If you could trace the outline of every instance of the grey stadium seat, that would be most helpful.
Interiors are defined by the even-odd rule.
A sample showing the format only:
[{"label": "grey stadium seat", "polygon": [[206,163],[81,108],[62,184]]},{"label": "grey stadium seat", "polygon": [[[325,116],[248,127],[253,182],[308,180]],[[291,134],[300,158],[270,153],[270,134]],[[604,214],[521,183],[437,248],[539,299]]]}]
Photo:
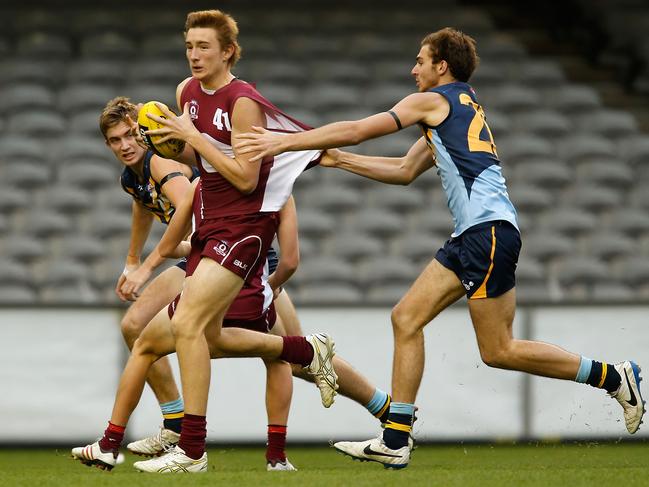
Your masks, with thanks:
[{"label": "grey stadium seat", "polygon": [[26,83],[35,84],[51,88],[59,85],[62,81],[63,63],[56,61],[49,62],[43,61],[37,63],[26,59],[12,59],[4,62],[1,68],[0,79],[6,86],[16,83]]},{"label": "grey stadium seat", "polygon": [[490,98],[490,102],[489,106],[493,106],[500,110],[510,113],[516,113],[535,109],[539,107],[541,103],[541,99],[539,93],[533,89],[518,85],[506,85],[496,90]]},{"label": "grey stadium seat", "polygon": [[152,58],[169,59],[183,59],[185,53],[184,36],[179,32],[171,34],[161,34],[148,37],[142,44],[140,53],[144,53]]},{"label": "grey stadium seat", "polygon": [[633,208],[620,208],[609,216],[609,222],[607,227],[617,232],[621,232],[628,235],[628,236],[635,237],[643,233],[649,233],[649,214],[645,211]]},{"label": "grey stadium seat", "polygon": [[127,78],[126,65],[123,59],[90,59],[78,59],[69,64],[66,77],[69,83],[87,83],[103,85],[108,85],[118,87],[125,83]]},{"label": "grey stadium seat", "polygon": [[19,38],[16,51],[21,57],[25,58],[52,61],[55,60],[65,60],[69,58],[73,51],[70,39],[67,36],[58,34],[51,34],[44,32],[31,31]]},{"label": "grey stadium seat", "polygon": [[573,251],[574,245],[571,239],[565,236],[555,232],[537,231],[525,235],[523,249],[523,254],[542,262],[547,260],[566,255]]},{"label": "grey stadium seat", "polygon": [[323,110],[348,109],[357,105],[362,93],[356,88],[344,84],[334,83],[319,83],[313,85],[305,90],[302,97],[302,104],[308,108],[315,110]]},{"label": "grey stadium seat", "polygon": [[87,110],[95,110],[96,118],[95,126],[98,131],[99,116],[108,101],[121,94],[119,90],[114,85],[100,84],[76,83],[74,84],[69,84],[59,93],[58,102],[59,110],[68,115]]},{"label": "grey stadium seat", "polygon": [[540,262],[530,258],[521,258],[518,263],[516,270],[516,278],[517,286],[519,283],[532,284],[544,284],[546,277],[546,269]]},{"label": "grey stadium seat", "polygon": [[638,134],[618,139],[617,146],[620,157],[632,164],[642,164],[646,165],[649,158],[649,136],[642,134]]},{"label": "grey stadium seat", "polygon": [[95,204],[100,207],[106,208],[111,211],[115,211],[119,213],[130,213],[132,208],[133,200],[131,196],[123,190],[119,184],[112,185],[112,187],[100,190],[99,195],[95,200]]},{"label": "grey stadium seat", "polygon": [[131,215],[128,213],[105,212],[98,209],[91,219],[92,225],[92,234],[101,238],[110,238],[124,236],[130,234],[131,226]]},{"label": "grey stadium seat", "polygon": [[2,276],[2,285],[14,285],[29,287],[33,287],[33,281],[30,269],[24,264],[18,261],[2,258],[0,261],[0,276]]},{"label": "grey stadium seat", "polygon": [[502,112],[496,109],[488,109],[488,112],[486,116],[486,120],[490,130],[497,144],[500,136],[507,136],[512,129],[512,119]]},{"label": "grey stadium seat", "polygon": [[597,135],[591,134],[578,134],[565,137],[558,143],[559,155],[569,163],[576,163],[590,160],[594,157],[599,158],[616,157],[616,152],[614,143]]},{"label": "grey stadium seat", "polygon": [[412,146],[417,140],[417,136],[421,136],[420,132],[414,136],[411,131],[401,131],[394,134],[368,141],[367,143],[367,150],[369,154],[374,155],[388,157],[401,157],[406,155]]},{"label": "grey stadium seat", "polygon": [[622,200],[620,193],[614,189],[603,185],[585,184],[580,184],[569,190],[564,197],[564,201],[575,207],[596,212],[609,209],[613,209],[619,206]]},{"label": "grey stadium seat", "polygon": [[369,287],[365,295],[365,301],[366,301],[372,304],[389,305],[394,305],[404,296],[410,287],[410,284],[406,283],[386,283],[374,285]]},{"label": "grey stadium seat", "polygon": [[73,185],[78,184],[86,187],[93,188],[104,187],[111,184],[115,184],[118,180],[118,172],[113,168],[106,165],[89,165],[82,163],[72,163],[62,167],[59,172],[59,180]]},{"label": "grey stadium seat", "polygon": [[324,252],[334,258],[338,258],[351,261],[369,257],[381,254],[384,250],[384,246],[378,238],[359,233],[355,232],[345,232],[337,233],[332,240],[324,246]]},{"label": "grey stadium seat", "polygon": [[518,69],[518,79],[522,84],[539,88],[545,88],[549,86],[555,87],[565,82],[565,74],[557,62],[542,60],[540,61],[529,61],[521,64]]},{"label": "grey stadium seat", "polygon": [[281,84],[286,84],[294,86],[304,86],[312,75],[317,81],[323,79],[313,73],[308,72],[304,64],[289,60],[278,61],[272,60],[265,61],[258,61],[247,63],[246,69],[249,73],[250,80],[258,83],[260,87],[266,84],[276,83]]},{"label": "grey stadium seat", "polygon": [[418,268],[411,263],[408,258],[397,256],[378,256],[364,261],[357,266],[357,270],[358,282],[365,288],[375,285],[400,283],[406,285],[413,282],[418,274]]},{"label": "grey stadium seat", "polygon": [[594,230],[597,225],[597,221],[595,217],[588,212],[575,207],[558,207],[543,215],[540,223],[540,227],[567,235],[575,235]]},{"label": "grey stadium seat", "polygon": [[527,52],[523,45],[513,37],[509,35],[498,33],[494,33],[481,41],[479,46],[481,58],[491,60],[499,60],[506,59],[513,63],[522,61],[527,58]]},{"label": "grey stadium seat", "polygon": [[317,285],[311,285],[301,286],[296,294],[291,295],[297,297],[296,301],[300,304],[323,305],[327,304],[331,305],[349,303],[357,303],[362,302],[363,295],[356,286],[349,284],[336,284],[334,285],[321,283]]},{"label": "grey stadium seat", "polygon": [[527,159],[536,158],[552,159],[555,155],[555,146],[545,138],[533,135],[521,134],[517,134],[499,138],[496,142],[498,154],[504,164],[513,163]]},{"label": "grey stadium seat", "polygon": [[58,235],[68,233],[71,229],[71,223],[69,219],[59,213],[45,209],[33,209],[27,217],[27,223],[23,230],[26,234],[41,237],[45,237],[53,235]]},{"label": "grey stadium seat", "polygon": [[40,187],[50,182],[52,178],[52,170],[44,164],[36,163],[19,162],[15,163],[5,164],[2,168],[3,181],[13,187],[30,188]]},{"label": "grey stadium seat", "polygon": [[50,209],[67,213],[76,213],[89,210],[96,202],[94,195],[92,197],[90,192],[77,186],[66,183],[48,187],[44,196],[44,204]]},{"label": "grey stadium seat", "polygon": [[350,188],[341,186],[335,187],[321,187],[314,188],[310,193],[308,200],[303,202],[303,205],[316,209],[320,209],[329,212],[336,212],[359,207],[361,203],[361,196],[358,191]]},{"label": "grey stadium seat", "polygon": [[506,77],[506,72],[504,72],[503,67],[496,63],[483,64],[481,63],[471,77],[470,83],[478,91],[478,99],[480,100],[479,93],[481,88],[496,88],[504,82]]},{"label": "grey stadium seat", "polygon": [[3,137],[0,141],[0,157],[3,161],[8,163],[15,162],[30,162],[45,163],[47,160],[47,152],[45,147],[36,136],[26,136],[14,135]]},{"label": "grey stadium seat", "polygon": [[292,280],[301,285],[307,284],[324,283],[343,283],[352,284],[356,283],[356,275],[353,266],[336,257],[316,257],[301,264],[297,273],[293,276]]},{"label": "grey stadium seat", "polygon": [[319,238],[327,235],[333,232],[336,227],[336,222],[334,218],[320,210],[312,208],[306,208],[298,211],[298,225],[300,236],[303,234],[308,237]]},{"label": "grey stadium seat", "polygon": [[426,199],[422,191],[415,188],[408,188],[397,186],[384,186],[386,187],[368,189],[365,193],[365,198],[368,205],[377,208],[381,208],[390,209],[402,212],[419,209],[426,204]]},{"label": "grey stadium seat", "polygon": [[526,212],[538,212],[548,208],[554,201],[551,193],[550,192],[539,187],[530,186],[521,184],[514,185],[508,190],[511,200],[516,208]]},{"label": "grey stadium seat", "polygon": [[609,283],[603,282],[597,282],[593,284],[591,295],[592,299],[602,302],[624,302],[637,300],[636,294],[630,286],[620,283],[613,282]]},{"label": "grey stadium seat", "polygon": [[576,173],[578,180],[593,183],[599,183],[606,186],[612,186],[616,188],[626,188],[634,182],[633,168],[623,160],[611,157],[599,157],[595,156],[581,163],[577,166]]},{"label": "grey stadium seat", "polygon": [[32,261],[41,257],[45,254],[45,247],[41,241],[24,235],[13,235],[5,239],[1,249],[4,257],[9,259],[23,261]]},{"label": "grey stadium seat", "polygon": [[437,251],[443,244],[448,239],[448,235],[444,236],[438,236],[425,232],[414,232],[409,232],[401,239],[393,244],[392,253],[406,257],[417,262],[428,259],[432,259]]},{"label": "grey stadium seat", "polygon": [[109,31],[101,31],[101,33],[93,32],[81,39],[80,44],[81,53],[83,57],[95,59],[99,58],[114,59],[122,60],[134,57],[139,52],[137,47],[132,39],[120,33]]},{"label": "grey stadium seat", "polygon": [[515,117],[513,125],[518,131],[527,132],[545,137],[551,138],[565,135],[572,129],[572,123],[568,118],[553,110],[543,109],[521,114]]},{"label": "grey stadium seat", "polygon": [[131,84],[124,87],[122,94],[130,98],[133,103],[143,103],[154,100],[164,103],[173,111],[177,113],[175,86],[172,82],[167,84]]},{"label": "grey stadium seat", "polygon": [[582,284],[590,285],[597,281],[605,281],[609,279],[610,275],[608,267],[597,260],[580,255],[573,255],[575,256],[566,257],[559,268],[557,277],[561,283],[565,285]]},{"label": "grey stadium seat", "polygon": [[108,167],[118,167],[118,162],[111,153],[99,131],[97,122],[97,132],[95,137],[83,137],[73,136],[62,139],[59,145],[59,150],[54,154],[53,158],[57,165],[72,162],[79,162],[110,165]]},{"label": "grey stadium seat", "polygon": [[553,89],[552,96],[545,97],[545,101],[551,106],[569,115],[573,115],[577,113],[586,113],[598,109],[602,104],[599,94],[591,87],[584,85],[562,85]]},{"label": "grey stadium seat", "polygon": [[69,121],[69,133],[77,137],[97,137],[99,130],[98,122],[99,118],[99,111],[95,109],[86,110],[79,112],[70,114]]},{"label": "grey stadium seat", "polygon": [[349,226],[350,230],[354,230],[367,233],[373,235],[387,237],[394,235],[402,231],[403,227],[403,220],[400,216],[385,209],[366,208],[356,213],[353,218],[353,222]]},{"label": "grey stadium seat", "polygon": [[[371,107],[376,111],[385,111],[391,108],[402,99],[413,92],[413,88],[406,83],[399,83],[385,84],[383,83],[376,85],[365,93],[364,99],[366,107]],[[371,114],[366,108],[365,111],[367,117]]]},{"label": "grey stadium seat", "polygon": [[546,187],[549,189],[554,189],[565,186],[573,180],[571,170],[565,163],[557,162],[556,158],[551,159],[535,159],[531,162],[520,162],[516,165],[514,174],[516,182],[523,182],[532,185],[538,185]]},{"label": "grey stadium seat", "polygon": [[313,79],[320,83],[332,82],[365,86],[369,80],[369,74],[367,68],[356,63],[347,61],[326,61],[314,62],[310,67],[310,74]]},{"label": "grey stadium seat", "polygon": [[7,187],[0,192],[0,212],[6,214],[17,209],[26,207],[31,200],[28,196],[28,192],[25,190],[12,187]]},{"label": "grey stadium seat", "polygon": [[622,282],[635,286],[639,286],[649,284],[649,261],[644,257],[634,256],[630,256],[614,266],[615,273],[614,275]]},{"label": "grey stadium seat", "polygon": [[5,88],[0,96],[0,111],[8,115],[29,110],[44,110],[48,111],[54,109],[55,105],[55,96],[51,89],[37,84],[17,84]]},{"label": "grey stadium seat", "polygon": [[103,243],[98,238],[82,235],[75,235],[75,236],[67,238],[60,243],[60,255],[65,259],[84,262],[92,262],[104,256],[105,250]]},{"label": "grey stadium seat", "polygon": [[258,86],[261,93],[271,101],[276,106],[288,114],[297,118],[299,118],[293,115],[295,110],[302,109],[302,88],[290,85],[279,85],[262,83]]},{"label": "grey stadium seat", "polygon": [[453,230],[453,222],[450,213],[447,209],[434,207],[425,210],[417,215],[416,226],[420,231],[425,231],[438,234],[450,235]]},{"label": "grey stadium seat", "polygon": [[30,304],[37,301],[37,294],[31,287],[25,286],[21,286],[0,284],[0,304],[8,305],[17,304]]},{"label": "grey stadium seat", "polygon": [[585,115],[579,124],[583,131],[594,132],[601,135],[614,138],[632,135],[638,131],[638,126],[635,117],[628,111],[605,109]]},{"label": "grey stadium seat", "polygon": [[594,257],[606,260],[627,255],[632,255],[636,249],[636,242],[632,239],[619,234],[612,234],[605,231],[601,231],[589,236],[588,241],[589,254]]},{"label": "grey stadium seat", "polygon": [[45,303],[76,304],[76,303],[91,304],[96,304],[100,302],[100,295],[86,284],[79,284],[75,283],[69,284],[65,284],[60,284],[43,286],[40,290],[40,300]]},{"label": "grey stadium seat", "polygon": [[20,112],[13,115],[8,119],[8,132],[16,134],[38,136],[38,138],[60,136],[66,130],[67,126],[64,118],[61,114],[47,111],[37,111]]}]

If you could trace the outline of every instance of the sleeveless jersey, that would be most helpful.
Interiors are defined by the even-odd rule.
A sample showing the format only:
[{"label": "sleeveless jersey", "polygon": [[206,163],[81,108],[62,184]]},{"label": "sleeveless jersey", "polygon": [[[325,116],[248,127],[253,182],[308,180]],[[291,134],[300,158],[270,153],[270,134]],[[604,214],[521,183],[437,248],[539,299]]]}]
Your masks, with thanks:
[{"label": "sleeveless jersey", "polygon": [[[235,319],[250,320],[258,318],[264,314],[273,301],[273,292],[268,283],[268,278],[271,272],[270,266],[272,257],[276,257],[275,250],[271,247],[268,252],[264,265],[260,265],[257,272],[251,279],[247,280],[225,315],[225,319]],[[202,220],[201,212],[203,195],[202,186],[203,182],[201,178],[195,190],[192,207],[193,213],[193,229],[197,228]],[[194,239],[192,235],[192,250],[188,258],[187,271],[187,276],[192,275],[201,259],[201,249],[194,245]]]},{"label": "sleeveless jersey", "polygon": [[[163,224],[168,224],[175,211],[171,202],[163,193],[160,184],[152,177],[151,172],[150,165],[153,152],[147,150],[143,163],[143,179],[141,182],[136,173],[128,167],[125,167],[121,175],[120,180],[123,189],[148,210],[156,216]],[[192,168],[192,175],[191,180],[195,179],[198,175],[198,169]]]},{"label": "sleeveless jersey", "polygon": [[[261,164],[258,184],[255,190],[249,195],[242,194],[208,162],[198,154],[203,198],[202,216],[206,219],[279,211],[291,194],[294,181],[307,167],[318,163],[322,152],[318,150],[286,152],[277,156],[264,158]],[[231,118],[235,102],[242,97],[252,99],[260,105],[265,115],[267,129],[285,132],[307,131],[310,127],[286,115],[267,100],[250,84],[238,79],[233,80],[222,88],[212,91],[204,89],[196,78],[192,78],[185,86],[181,94],[181,107],[189,102],[189,110],[193,123],[206,139],[225,155],[234,158],[231,140],[232,123]]]},{"label": "sleeveless jersey", "polygon": [[518,228],[516,211],[509,198],[492,134],[487,124],[483,109],[477,102],[475,92],[471,86],[462,82],[454,82],[427,90],[442,95],[449,102],[450,110],[447,118],[436,127],[421,124],[427,144],[435,155],[437,168],[454,222],[453,238],[471,227],[484,222],[499,220],[505,220]]}]

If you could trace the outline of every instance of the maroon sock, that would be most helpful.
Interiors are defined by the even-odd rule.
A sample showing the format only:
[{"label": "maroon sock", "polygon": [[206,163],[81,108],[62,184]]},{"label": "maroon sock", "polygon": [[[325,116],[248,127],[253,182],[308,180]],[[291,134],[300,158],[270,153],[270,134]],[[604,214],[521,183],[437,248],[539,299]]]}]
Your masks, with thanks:
[{"label": "maroon sock", "polygon": [[205,451],[206,433],[206,417],[195,415],[185,413],[182,423],[181,435],[178,445],[185,453],[189,457],[195,460],[201,458]]},{"label": "maroon sock", "polygon": [[287,427],[282,425],[268,425],[268,440],[266,454],[266,458],[268,462],[276,463],[277,462],[285,462],[286,460],[285,448],[286,444],[286,435]]},{"label": "maroon sock", "polygon": [[304,336],[284,336],[283,339],[283,347],[282,352],[279,358],[287,362],[306,366],[310,364],[313,359],[314,353],[313,348]]},{"label": "maroon sock", "polygon": [[99,445],[102,451],[106,452],[110,451],[117,452],[120,446],[123,439],[125,430],[125,426],[114,425],[113,423],[109,422],[106,431],[105,429],[104,435],[99,441]]}]

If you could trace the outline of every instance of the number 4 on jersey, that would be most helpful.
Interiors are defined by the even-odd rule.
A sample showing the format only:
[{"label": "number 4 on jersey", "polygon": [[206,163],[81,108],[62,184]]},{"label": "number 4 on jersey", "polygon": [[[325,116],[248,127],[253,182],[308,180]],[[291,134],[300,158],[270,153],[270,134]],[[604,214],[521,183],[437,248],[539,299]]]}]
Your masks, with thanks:
[{"label": "number 4 on jersey", "polygon": [[213,124],[217,127],[218,130],[223,130],[225,124],[225,129],[230,132],[232,131],[229,119],[229,115],[220,108],[218,108],[215,113],[213,120]]}]

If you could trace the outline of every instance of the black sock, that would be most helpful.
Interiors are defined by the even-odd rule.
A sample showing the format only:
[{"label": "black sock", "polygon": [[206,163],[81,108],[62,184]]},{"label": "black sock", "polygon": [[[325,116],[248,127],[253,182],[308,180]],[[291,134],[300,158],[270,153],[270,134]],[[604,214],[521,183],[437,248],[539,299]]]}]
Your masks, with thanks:
[{"label": "black sock", "polygon": [[390,413],[386,425],[383,435],[383,439],[387,447],[391,449],[396,450],[408,445],[408,441],[412,425],[412,415],[394,413]]},{"label": "black sock", "polygon": [[621,381],[620,375],[612,364],[608,364],[604,362],[600,362],[593,360],[591,371],[586,383],[594,387],[604,389],[609,393],[613,393],[619,388]]},{"label": "black sock", "polygon": [[180,434],[181,430],[182,422],[182,417],[178,418],[176,418],[170,419],[164,418],[163,422],[163,426],[164,428],[175,432],[176,433]]}]

